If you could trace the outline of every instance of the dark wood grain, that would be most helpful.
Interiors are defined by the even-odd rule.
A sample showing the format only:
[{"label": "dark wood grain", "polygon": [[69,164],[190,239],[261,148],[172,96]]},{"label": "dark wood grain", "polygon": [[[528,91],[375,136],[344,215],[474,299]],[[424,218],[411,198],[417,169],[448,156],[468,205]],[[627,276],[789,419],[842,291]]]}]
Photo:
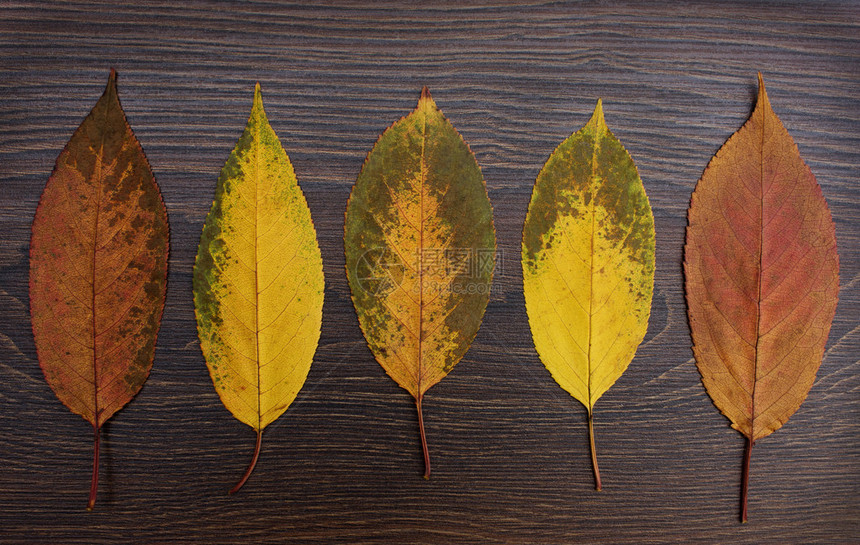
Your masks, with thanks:
[{"label": "dark wood grain", "polygon": [[[307,7],[301,3],[95,2],[0,2],[0,543],[379,543],[464,544],[521,543],[860,543],[860,184],[860,6],[855,2],[673,2],[668,4],[451,2],[363,7],[361,3]],[[822,187],[835,219],[841,264],[840,300],[823,364],[808,398],[784,428],[757,445],[752,461],[749,524],[737,524],[742,438],[707,398],[692,358],[680,267],[689,195],[710,158],[749,115],[760,69],[772,102]],[[37,202],[60,149],[97,99],[113,65],[126,114],[151,163],[168,207],[172,235],[168,295],[152,376],[140,394],[104,428],[100,500],[95,512],[85,513],[91,458],[89,428],[59,403],[41,376],[30,331],[27,287],[29,230]],[[342,230],[345,201],[368,150],[385,127],[414,107],[423,84],[472,147],[487,179],[502,256],[485,322],[466,358],[425,397],[425,419],[435,467],[432,480],[424,481],[413,403],[375,363],[361,335],[345,281]],[[224,410],[212,386],[197,343],[191,295],[191,267],[218,173],[246,122],[256,80],[262,85],[268,116],[291,157],[318,228],[327,282],[322,338],[312,370],[293,407],[268,429],[255,475],[235,498],[225,494],[252,454],[254,434]],[[650,198],[658,230],[655,300],[648,336],[629,369],[598,404],[596,426],[605,490],[592,490],[584,409],[555,384],[533,350],[522,297],[519,240],[533,180],[556,144],[586,122],[598,97],[603,98],[607,122],[634,157]]]}]

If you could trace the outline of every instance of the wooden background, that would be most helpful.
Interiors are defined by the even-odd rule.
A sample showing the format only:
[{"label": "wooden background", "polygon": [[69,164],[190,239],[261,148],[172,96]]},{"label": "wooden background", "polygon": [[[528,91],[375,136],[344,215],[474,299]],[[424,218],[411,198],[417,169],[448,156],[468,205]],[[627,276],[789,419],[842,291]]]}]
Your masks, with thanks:
[{"label": "wooden background", "polygon": [[[214,3],[160,1],[38,3],[0,0],[0,543],[231,543],[550,544],[573,543],[860,543],[860,243],[860,6],[856,2],[668,3],[444,2],[367,7],[365,2],[317,7],[274,2]],[[772,103],[822,187],[835,219],[841,265],[840,301],[821,369],[806,402],[783,428],[753,449],[749,524],[737,523],[742,439],[710,402],[693,361],[683,298],[682,252],[689,196],[708,161],[753,109],[758,69],[764,74]],[[40,194],[60,150],[102,92],[110,67],[117,68],[120,98],[162,189],[172,225],[169,288],[153,371],[141,393],[106,426],[97,510],[85,512],[91,467],[91,430],[57,401],[42,377],[30,329],[27,286],[29,229]],[[413,403],[373,359],[361,335],[345,280],[342,231],[345,202],[365,156],[382,130],[413,108],[424,84],[473,149],[485,175],[495,213],[501,260],[483,326],[466,358],[424,400],[434,475],[424,481]],[[219,171],[246,123],[255,81],[261,82],[268,115],[294,163],[318,230],[327,281],[322,338],[310,375],[292,408],[266,431],[258,469],[239,495],[226,496],[249,460],[255,435],[225,410],[212,387],[196,338],[191,292],[191,266]],[[598,96],[603,98],[607,122],[637,163],[654,211],[657,233],[656,287],[649,333],[627,372],[596,406],[596,431],[605,490],[593,491],[583,408],[555,384],[533,350],[522,296],[519,240],[533,181],[556,144],[587,122]]]}]

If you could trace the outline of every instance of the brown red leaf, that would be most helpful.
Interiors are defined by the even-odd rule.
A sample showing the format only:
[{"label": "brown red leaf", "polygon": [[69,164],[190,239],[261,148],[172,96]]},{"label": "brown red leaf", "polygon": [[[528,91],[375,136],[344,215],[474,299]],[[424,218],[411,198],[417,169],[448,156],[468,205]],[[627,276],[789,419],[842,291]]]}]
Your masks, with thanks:
[{"label": "brown red leaf", "polygon": [[147,160],[124,115],[117,96],[115,73],[112,69],[104,94],[70,139],[58,159],[42,195],[33,224],[30,252],[30,289],[32,324],[40,364],[46,379],[60,401],[94,426],[94,467],[88,509],[92,509],[97,494],[99,430],[103,423],[132,399],[149,376],[165,297],[168,247],[168,226],[165,206]]},{"label": "brown red leaf", "polygon": [[760,74],[758,102],[749,120],[733,135],[710,162],[692,196],[685,254],[686,296],[696,359],[704,385],[717,407],[747,439],[742,486],[742,521],[746,521],[746,502],[750,451],[755,442],[780,428],[805,400],[820,364],[837,303],[838,289],[838,262],[834,225],[819,184],[800,156],[797,146],[772,110]]}]

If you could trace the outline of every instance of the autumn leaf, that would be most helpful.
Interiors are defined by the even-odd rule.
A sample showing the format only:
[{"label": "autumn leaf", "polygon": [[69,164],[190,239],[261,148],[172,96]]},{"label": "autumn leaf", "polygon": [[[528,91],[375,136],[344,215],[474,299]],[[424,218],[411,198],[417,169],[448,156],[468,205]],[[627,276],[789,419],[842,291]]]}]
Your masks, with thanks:
[{"label": "autumn leaf", "polygon": [[369,154],[349,198],[345,222],[345,245],[347,274],[359,322],[371,350],[387,374],[415,398],[427,479],[430,474],[430,463],[423,423],[422,400],[428,389],[444,378],[466,353],[479,328],[488,301],[495,259],[495,237],[491,207],[481,172],[473,153],[436,105],[425,86],[416,110],[387,128]]},{"label": "autumn leaf", "polygon": [[627,368],[646,332],[653,290],[655,237],[652,212],[643,186],[631,157],[605,124],[601,101],[598,102],[592,118],[583,128],[562,142],[549,158],[537,178],[524,226],[522,248],[524,295],[534,343],[539,356],[558,384],[587,408],[588,431],[596,490],[602,489],[596,454],[593,427],[593,406]]},{"label": "autumn leaf", "polygon": [[697,364],[705,387],[718,408],[746,438],[742,481],[741,520],[745,522],[751,448],[755,443],[781,427],[802,403],[811,387],[820,364],[836,306],[838,291],[838,268],[834,224],[818,183],[800,156],[796,145],[771,108],[760,73],[757,105],[746,124],[731,137],[711,161],[692,195],[685,253],[686,296]]},{"label": "autumn leaf", "polygon": [[39,202],[33,225],[30,252],[30,292],[33,333],[40,364],[49,385],[64,404],[94,426],[94,464],[88,510],[95,506],[98,479],[100,427],[139,392],[150,372],[165,297],[168,248],[168,228],[166,210],[147,160],[126,119],[117,95],[115,73],[112,69],[103,95],[61,152]]},{"label": "autumn leaf", "polygon": [[194,300],[200,343],[214,385],[223,403],[237,419],[256,430],[257,438],[253,458],[244,475],[230,493],[236,493],[248,479],[259,457],[263,429],[285,412],[306,380],[320,336],[324,286],[321,255],[309,209],[288,157],[264,112],[259,84],[257,84],[251,113],[246,128],[223,168],[217,183],[214,201],[205,222],[193,273]]}]

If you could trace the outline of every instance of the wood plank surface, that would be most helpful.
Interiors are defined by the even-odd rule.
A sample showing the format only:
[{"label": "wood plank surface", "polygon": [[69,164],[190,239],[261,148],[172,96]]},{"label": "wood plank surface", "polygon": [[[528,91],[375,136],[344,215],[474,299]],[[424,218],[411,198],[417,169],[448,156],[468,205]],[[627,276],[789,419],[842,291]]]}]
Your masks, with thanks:
[{"label": "wood plank surface", "polygon": [[[321,3],[156,1],[112,2],[33,2],[0,0],[0,544],[201,543],[497,544],[666,543],[847,544],[860,542],[860,9],[858,2],[523,2]],[[710,158],[750,114],[761,69],[772,103],[822,187],[835,221],[841,265],[840,300],[824,359],[808,399],[781,430],[759,443],[753,453],[748,525],[737,523],[743,439],[709,401],[693,361],[683,293],[682,254],[689,196]],[[96,511],[85,512],[91,467],[91,429],[53,396],[38,365],[29,320],[27,247],[36,204],[61,148],[98,98],[112,66],[117,69],[120,99],[161,185],[172,228],[168,295],[151,378],[138,396],[103,428],[101,486]],[[361,335],[344,274],[343,221],[346,200],[366,155],[382,130],[414,107],[423,84],[470,145],[483,169],[495,213],[500,261],[484,323],[465,359],[424,398],[425,418],[433,463],[433,478],[425,482],[413,403],[374,360]],[[191,292],[191,267],[218,173],[246,123],[255,82],[260,81],[269,118],[291,157],[318,230],[327,282],[322,337],[307,383],[290,409],[266,431],[260,462],[246,487],[234,497],[226,495],[249,461],[255,436],[223,407],[211,383],[197,341]],[[630,368],[596,406],[596,429],[604,491],[593,491],[583,407],[556,385],[534,352],[524,307],[519,242],[534,178],[554,147],[587,121],[598,97],[602,97],[607,122],[634,158],[653,206],[657,233],[656,286],[649,332]]]}]

